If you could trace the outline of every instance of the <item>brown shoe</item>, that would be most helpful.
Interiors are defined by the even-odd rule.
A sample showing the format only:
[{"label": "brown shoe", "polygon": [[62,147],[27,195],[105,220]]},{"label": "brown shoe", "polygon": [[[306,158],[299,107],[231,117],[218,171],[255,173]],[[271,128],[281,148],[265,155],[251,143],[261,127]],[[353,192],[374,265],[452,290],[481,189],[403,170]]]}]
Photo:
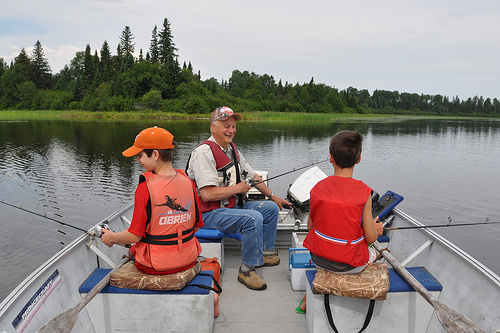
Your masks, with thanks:
[{"label": "brown shoe", "polygon": [[268,256],[264,255],[264,264],[260,267],[265,266],[263,267],[270,266],[275,266],[279,264],[280,262],[280,258],[277,256]]},{"label": "brown shoe", "polygon": [[263,290],[267,288],[267,284],[260,278],[254,269],[251,270],[247,272],[242,272],[240,267],[240,269],[238,275],[238,281],[247,287],[247,288],[255,290]]}]

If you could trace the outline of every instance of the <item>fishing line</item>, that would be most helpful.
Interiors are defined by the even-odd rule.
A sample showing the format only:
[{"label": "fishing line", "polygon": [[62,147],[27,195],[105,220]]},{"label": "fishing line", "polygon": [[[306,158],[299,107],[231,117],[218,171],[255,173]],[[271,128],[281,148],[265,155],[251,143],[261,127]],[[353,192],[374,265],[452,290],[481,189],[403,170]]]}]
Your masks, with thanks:
[{"label": "fishing line", "polygon": [[[66,226],[73,228],[88,234],[92,236],[98,237],[100,238],[102,234],[102,229],[109,229],[106,223],[100,226],[96,226],[90,230],[86,230],[78,227],[44,215],[31,211],[20,206],[13,205],[2,200],[0,202],[11,207],[16,208],[29,213],[39,216],[60,224]],[[131,244],[121,244],[115,243],[118,245],[123,247],[130,248]],[[60,233],[66,235],[64,231],[56,229]],[[62,245],[65,245],[65,242],[61,242]]]},{"label": "fishing line", "polygon": [[[289,174],[293,172],[307,168],[324,162],[329,161],[329,159],[328,159],[317,162],[315,162],[299,168],[294,168],[294,169],[275,176],[268,178],[264,180],[263,181],[264,182]],[[247,178],[246,181],[249,185],[253,187],[258,184],[262,182],[262,181],[258,181],[254,180],[251,178]]]},{"label": "fishing line", "polygon": [[24,208],[23,207],[14,205],[6,202],[2,200],[0,200],[0,202],[11,207],[16,208],[23,211],[39,216],[60,224],[63,225],[79,230],[84,232],[87,233],[87,230],[83,229],[78,227],[61,221],[32,211]]}]

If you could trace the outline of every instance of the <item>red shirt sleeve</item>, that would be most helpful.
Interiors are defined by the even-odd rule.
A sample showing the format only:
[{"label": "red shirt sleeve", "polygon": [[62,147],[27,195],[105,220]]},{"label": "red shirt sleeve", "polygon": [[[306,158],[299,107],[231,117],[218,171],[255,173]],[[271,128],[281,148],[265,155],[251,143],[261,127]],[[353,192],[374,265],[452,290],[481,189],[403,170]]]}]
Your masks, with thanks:
[{"label": "red shirt sleeve", "polygon": [[196,203],[197,213],[199,217],[198,221],[196,221],[195,226],[196,227],[202,228],[204,225],[202,217],[202,214],[199,207],[200,207],[199,198],[196,191],[196,187],[194,184],[194,182],[191,182],[193,187],[193,189],[194,199]]},{"label": "red shirt sleeve", "polygon": [[141,182],[138,186],[135,192],[134,203],[134,208],[133,215],[130,227],[129,226],[128,231],[135,235],[143,237],[145,235],[147,218],[147,213],[146,209],[149,198],[149,193],[145,182]]}]

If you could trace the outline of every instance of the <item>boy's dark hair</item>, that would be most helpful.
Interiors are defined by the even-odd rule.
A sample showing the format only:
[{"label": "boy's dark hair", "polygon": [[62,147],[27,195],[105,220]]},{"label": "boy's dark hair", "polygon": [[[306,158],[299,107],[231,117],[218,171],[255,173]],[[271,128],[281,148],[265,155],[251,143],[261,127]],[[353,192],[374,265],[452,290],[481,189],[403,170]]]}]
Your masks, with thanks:
[{"label": "boy's dark hair", "polygon": [[353,167],[358,161],[361,155],[362,147],[363,136],[359,133],[355,131],[344,130],[338,133],[332,137],[330,144],[330,153],[338,166],[343,169]]},{"label": "boy's dark hair", "polygon": [[[173,158],[173,149],[143,149],[144,153],[150,158],[154,150],[156,150],[158,151],[160,155],[160,159],[165,162],[171,162]],[[172,144],[175,146],[178,144],[174,141],[172,141]]]}]

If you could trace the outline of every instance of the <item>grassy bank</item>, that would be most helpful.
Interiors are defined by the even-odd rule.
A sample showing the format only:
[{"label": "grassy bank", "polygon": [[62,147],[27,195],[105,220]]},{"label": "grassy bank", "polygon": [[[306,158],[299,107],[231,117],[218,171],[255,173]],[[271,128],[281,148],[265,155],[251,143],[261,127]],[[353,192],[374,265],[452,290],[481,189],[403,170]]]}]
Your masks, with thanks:
[{"label": "grassy bank", "polygon": [[192,115],[157,112],[107,112],[75,111],[36,110],[25,111],[19,110],[2,110],[0,113],[0,120],[44,120],[67,119],[72,119],[76,120],[80,119],[84,120],[93,119],[113,120],[120,119],[195,119],[201,116],[199,115]]},{"label": "grassy bank", "polygon": [[[170,113],[154,111],[139,112],[135,111],[131,112],[101,112],[79,111],[64,111],[42,110],[37,111],[3,110],[0,113],[0,120],[55,120],[60,119],[83,120],[95,119],[102,120],[124,120],[147,119],[176,119],[185,120],[208,119],[211,114],[192,114]],[[268,121],[291,122],[344,122],[364,120],[377,121],[375,120],[385,121],[418,118],[430,118],[430,116],[412,116],[369,114],[344,114],[310,113],[280,112],[267,112],[257,111],[255,112],[247,112],[241,113],[244,120],[251,121]],[[434,118],[452,118],[456,119],[459,117],[431,117]]]}]

